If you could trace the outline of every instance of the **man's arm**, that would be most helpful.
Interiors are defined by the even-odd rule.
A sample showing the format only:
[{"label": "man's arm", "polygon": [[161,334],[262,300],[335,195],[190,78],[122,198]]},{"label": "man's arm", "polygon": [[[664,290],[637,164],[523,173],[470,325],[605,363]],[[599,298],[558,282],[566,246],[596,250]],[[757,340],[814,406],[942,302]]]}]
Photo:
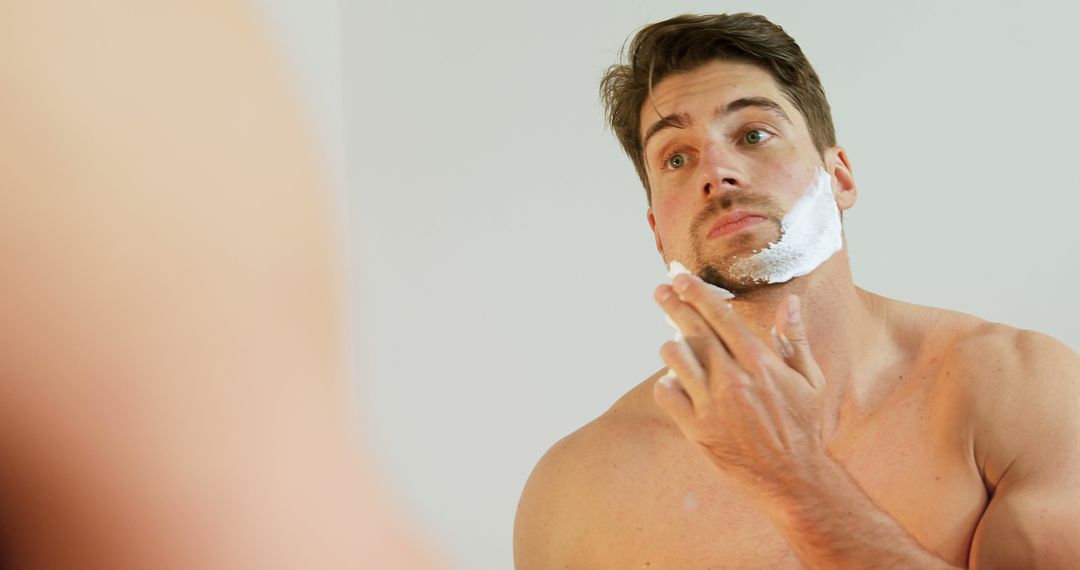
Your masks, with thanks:
[{"label": "man's arm", "polygon": [[962,568],[948,562],[922,545],[893,518],[879,507],[858,485],[842,467],[830,459],[824,459],[816,469],[817,478],[803,480],[797,489],[792,489],[769,510],[772,520],[803,563],[809,568],[835,569],[860,568],[932,570]]},{"label": "man's arm", "polygon": [[605,529],[604,521],[597,520],[597,511],[592,508],[603,486],[597,479],[590,464],[603,455],[597,453],[611,445],[596,445],[603,438],[603,419],[598,419],[564,438],[551,447],[538,462],[525,485],[516,513],[514,531],[514,558],[516,570],[536,570],[552,568],[586,568],[595,567],[591,560],[595,546],[584,539],[586,529],[593,528]]},{"label": "man's arm", "polygon": [[1045,335],[1029,331],[1018,331],[983,343],[978,355],[989,369],[985,373],[1009,372],[999,382],[983,385],[982,403],[977,410],[976,455],[993,490],[991,501],[977,528],[969,557],[971,568],[981,570],[1025,568],[1080,568],[1080,358],[1061,343]]},{"label": "man's arm", "polygon": [[543,456],[530,475],[520,498],[514,525],[514,567],[518,570],[553,567],[553,546],[552,541],[555,531],[557,508],[552,496],[556,491],[558,470],[550,459],[557,452],[558,444]]},{"label": "man's arm", "polygon": [[[993,490],[993,497],[976,530],[968,560],[971,569],[1076,568],[1080,560],[1080,358],[1050,336],[993,325],[988,331],[960,344],[948,362],[958,373],[952,376],[973,378],[977,404],[972,412],[976,430],[976,458]],[[820,478],[793,495],[774,519],[805,563],[822,562],[822,567],[929,568],[953,568],[925,550],[892,519],[877,508],[840,467],[827,461],[820,470]]]}]

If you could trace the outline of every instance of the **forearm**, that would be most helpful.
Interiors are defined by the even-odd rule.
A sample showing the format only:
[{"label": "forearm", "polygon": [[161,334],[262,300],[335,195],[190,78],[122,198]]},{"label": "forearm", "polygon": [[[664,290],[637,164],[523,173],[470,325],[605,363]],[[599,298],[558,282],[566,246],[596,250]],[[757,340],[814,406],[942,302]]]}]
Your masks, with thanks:
[{"label": "forearm", "polygon": [[776,499],[770,510],[774,522],[802,562],[809,568],[845,569],[849,568],[910,569],[944,569],[957,568],[924,547],[890,516],[873,502],[843,468],[826,456],[806,480]]}]

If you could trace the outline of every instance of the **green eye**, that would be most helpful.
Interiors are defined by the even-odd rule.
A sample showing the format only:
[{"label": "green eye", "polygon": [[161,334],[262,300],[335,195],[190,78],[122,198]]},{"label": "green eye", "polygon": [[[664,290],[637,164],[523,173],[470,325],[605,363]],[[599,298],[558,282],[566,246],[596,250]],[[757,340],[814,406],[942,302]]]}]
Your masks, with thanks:
[{"label": "green eye", "polygon": [[755,145],[760,143],[767,138],[768,133],[760,129],[749,130],[744,136],[744,139],[748,144]]},{"label": "green eye", "polygon": [[682,153],[677,153],[668,158],[667,165],[671,168],[676,169],[680,168],[685,165],[686,161],[686,156]]}]

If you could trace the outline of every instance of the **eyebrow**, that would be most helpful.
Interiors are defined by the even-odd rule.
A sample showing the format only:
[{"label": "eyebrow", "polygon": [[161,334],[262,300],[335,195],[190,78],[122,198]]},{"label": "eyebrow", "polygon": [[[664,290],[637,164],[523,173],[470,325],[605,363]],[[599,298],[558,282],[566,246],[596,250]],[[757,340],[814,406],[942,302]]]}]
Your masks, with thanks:
[{"label": "eyebrow", "polygon": [[[726,105],[717,109],[714,118],[719,118],[745,108],[758,108],[768,111],[789,124],[793,124],[784,110],[777,102],[765,97],[744,97],[730,102]],[[663,117],[649,127],[644,137],[642,145],[643,151],[647,146],[648,142],[655,134],[670,128],[684,128],[693,122],[687,113],[673,113]]]}]

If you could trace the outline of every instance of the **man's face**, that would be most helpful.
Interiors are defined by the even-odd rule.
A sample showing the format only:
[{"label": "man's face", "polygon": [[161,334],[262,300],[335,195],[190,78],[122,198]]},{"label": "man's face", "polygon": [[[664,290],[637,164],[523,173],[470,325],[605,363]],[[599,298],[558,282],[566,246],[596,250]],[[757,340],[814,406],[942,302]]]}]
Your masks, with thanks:
[{"label": "man's face", "polygon": [[[733,264],[779,240],[783,216],[815,181],[817,170],[825,165],[814,147],[803,115],[785,98],[769,73],[753,65],[739,62],[715,61],[689,72],[668,76],[656,85],[641,109],[641,137],[645,140],[644,155],[653,200],[647,216],[665,263],[676,259],[709,282],[737,293],[765,285],[732,269]],[[717,224],[745,215],[743,220],[717,230]]]}]

